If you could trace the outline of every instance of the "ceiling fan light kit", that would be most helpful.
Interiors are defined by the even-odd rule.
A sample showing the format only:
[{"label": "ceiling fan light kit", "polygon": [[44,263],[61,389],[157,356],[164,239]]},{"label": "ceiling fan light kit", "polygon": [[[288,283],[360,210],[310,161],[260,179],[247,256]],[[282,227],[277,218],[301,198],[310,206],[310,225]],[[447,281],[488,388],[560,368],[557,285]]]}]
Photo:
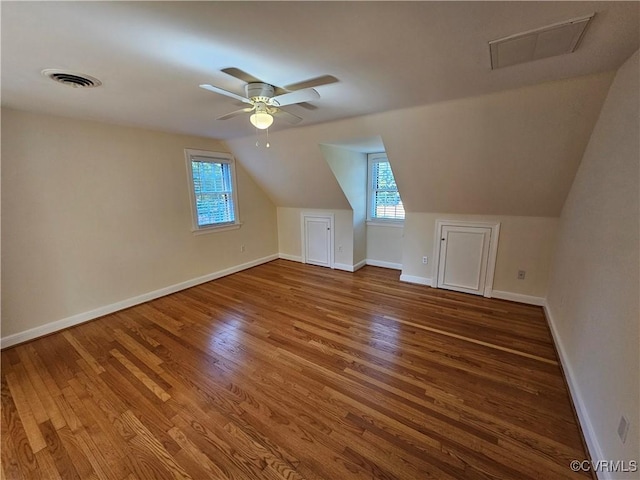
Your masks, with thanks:
[{"label": "ceiling fan light kit", "polygon": [[263,103],[261,106],[256,106],[256,112],[250,116],[250,122],[258,129],[263,130],[269,128],[272,124],[274,120],[272,116],[266,111],[266,107]]},{"label": "ceiling fan light kit", "polygon": [[205,84],[200,85],[201,88],[247,103],[250,107],[234,111],[217,118],[217,120],[225,120],[242,114],[251,113],[249,119],[252,125],[258,129],[264,130],[269,128],[274,123],[274,116],[291,124],[298,124],[302,118],[281,108],[286,105],[303,104],[320,98],[319,93],[311,86],[318,86],[338,82],[335,77],[327,75],[281,88],[261,81],[237,68],[228,68],[221,71],[227,74],[244,81],[248,81],[245,86],[245,96],[234,93],[213,85]]}]

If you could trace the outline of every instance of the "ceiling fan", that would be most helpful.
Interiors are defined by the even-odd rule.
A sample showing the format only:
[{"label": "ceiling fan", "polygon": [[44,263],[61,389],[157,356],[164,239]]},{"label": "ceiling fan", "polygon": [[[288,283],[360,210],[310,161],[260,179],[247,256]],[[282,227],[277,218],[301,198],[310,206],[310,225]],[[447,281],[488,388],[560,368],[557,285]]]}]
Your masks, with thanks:
[{"label": "ceiling fan", "polygon": [[240,115],[253,112],[250,117],[251,122],[257,129],[267,129],[273,122],[274,116],[291,124],[297,124],[303,119],[283,109],[280,107],[296,104],[311,110],[317,108],[307,102],[319,99],[320,95],[313,87],[325,85],[337,82],[337,78],[330,75],[325,75],[282,87],[278,87],[267,83],[237,68],[226,68],[220,71],[246,82],[244,96],[240,95],[210,84],[201,84],[200,88],[230,97],[250,105],[245,108],[234,111],[217,118],[217,120],[225,120]]}]

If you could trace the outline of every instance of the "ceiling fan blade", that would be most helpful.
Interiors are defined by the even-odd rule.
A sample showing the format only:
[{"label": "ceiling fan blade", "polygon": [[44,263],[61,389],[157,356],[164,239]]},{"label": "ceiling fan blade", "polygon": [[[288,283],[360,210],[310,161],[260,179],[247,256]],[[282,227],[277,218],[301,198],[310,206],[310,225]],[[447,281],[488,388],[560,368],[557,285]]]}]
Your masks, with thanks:
[{"label": "ceiling fan blade", "polygon": [[207,84],[200,84],[199,87],[209,91],[227,96],[243,102],[243,103],[247,103],[251,104],[251,101],[247,98],[229,91]]},{"label": "ceiling fan blade", "polygon": [[259,79],[244,71],[238,68],[233,67],[229,67],[221,70],[223,72],[227,74],[243,81],[247,83],[263,82]]},{"label": "ceiling fan blade", "polygon": [[285,121],[291,124],[296,124],[303,120],[302,119],[302,118],[298,116],[281,109],[276,109],[276,110],[272,112],[272,115],[277,118]]},{"label": "ceiling fan blade", "polygon": [[270,104],[277,106],[284,106],[288,105],[316,100],[320,97],[319,93],[315,90],[311,88],[300,90],[285,94],[274,97],[270,99]]},{"label": "ceiling fan blade", "polygon": [[254,110],[255,107],[249,107],[234,111],[222,116],[219,117],[215,120],[225,120],[243,114],[248,113]]},{"label": "ceiling fan blade", "polygon": [[297,105],[304,108],[308,110],[317,110],[318,108],[318,107],[310,103],[306,102],[302,102],[302,103],[295,104]]},{"label": "ceiling fan blade", "polygon": [[285,86],[284,89],[291,91],[295,91],[308,88],[312,88],[316,87],[331,84],[340,81],[335,77],[331,75],[324,75],[315,78],[299,82]]},{"label": "ceiling fan blade", "polygon": [[[234,77],[247,83],[267,83],[262,80],[238,68],[233,67],[229,67],[221,70],[222,72]],[[287,89],[273,85],[274,89],[275,95],[280,95],[292,91]]]},{"label": "ceiling fan blade", "polygon": [[274,85],[274,95],[277,96],[289,93],[289,90],[284,89],[283,87],[279,87]]}]

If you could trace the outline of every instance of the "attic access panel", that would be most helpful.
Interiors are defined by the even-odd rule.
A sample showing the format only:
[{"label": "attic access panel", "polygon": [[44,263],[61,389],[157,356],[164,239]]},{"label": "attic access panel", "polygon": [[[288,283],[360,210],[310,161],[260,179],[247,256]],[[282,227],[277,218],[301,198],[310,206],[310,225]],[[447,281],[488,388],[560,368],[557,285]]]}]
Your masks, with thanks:
[{"label": "attic access panel", "polygon": [[489,42],[491,58],[491,68],[495,69],[535,60],[574,52],[578,46],[589,24],[595,13],[589,15],[566,21],[529,31],[512,35]]}]

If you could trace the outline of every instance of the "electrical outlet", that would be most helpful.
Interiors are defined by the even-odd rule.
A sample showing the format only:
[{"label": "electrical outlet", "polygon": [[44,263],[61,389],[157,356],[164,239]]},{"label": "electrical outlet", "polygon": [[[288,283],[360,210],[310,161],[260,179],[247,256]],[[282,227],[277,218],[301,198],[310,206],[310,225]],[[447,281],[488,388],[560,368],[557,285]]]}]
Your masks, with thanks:
[{"label": "electrical outlet", "polygon": [[422,259],[422,263],[424,264],[428,264],[428,258],[427,256],[423,256]]},{"label": "electrical outlet", "polygon": [[243,252],[245,252],[246,249],[244,244],[243,243],[240,247],[240,251]]},{"label": "electrical outlet", "polygon": [[623,444],[626,442],[627,435],[629,428],[629,422],[625,416],[621,416],[621,417],[617,431],[618,435],[620,438]]},{"label": "electrical outlet", "polygon": [[517,279],[520,280],[524,280],[526,275],[526,271],[522,270],[519,270],[517,275]]}]

